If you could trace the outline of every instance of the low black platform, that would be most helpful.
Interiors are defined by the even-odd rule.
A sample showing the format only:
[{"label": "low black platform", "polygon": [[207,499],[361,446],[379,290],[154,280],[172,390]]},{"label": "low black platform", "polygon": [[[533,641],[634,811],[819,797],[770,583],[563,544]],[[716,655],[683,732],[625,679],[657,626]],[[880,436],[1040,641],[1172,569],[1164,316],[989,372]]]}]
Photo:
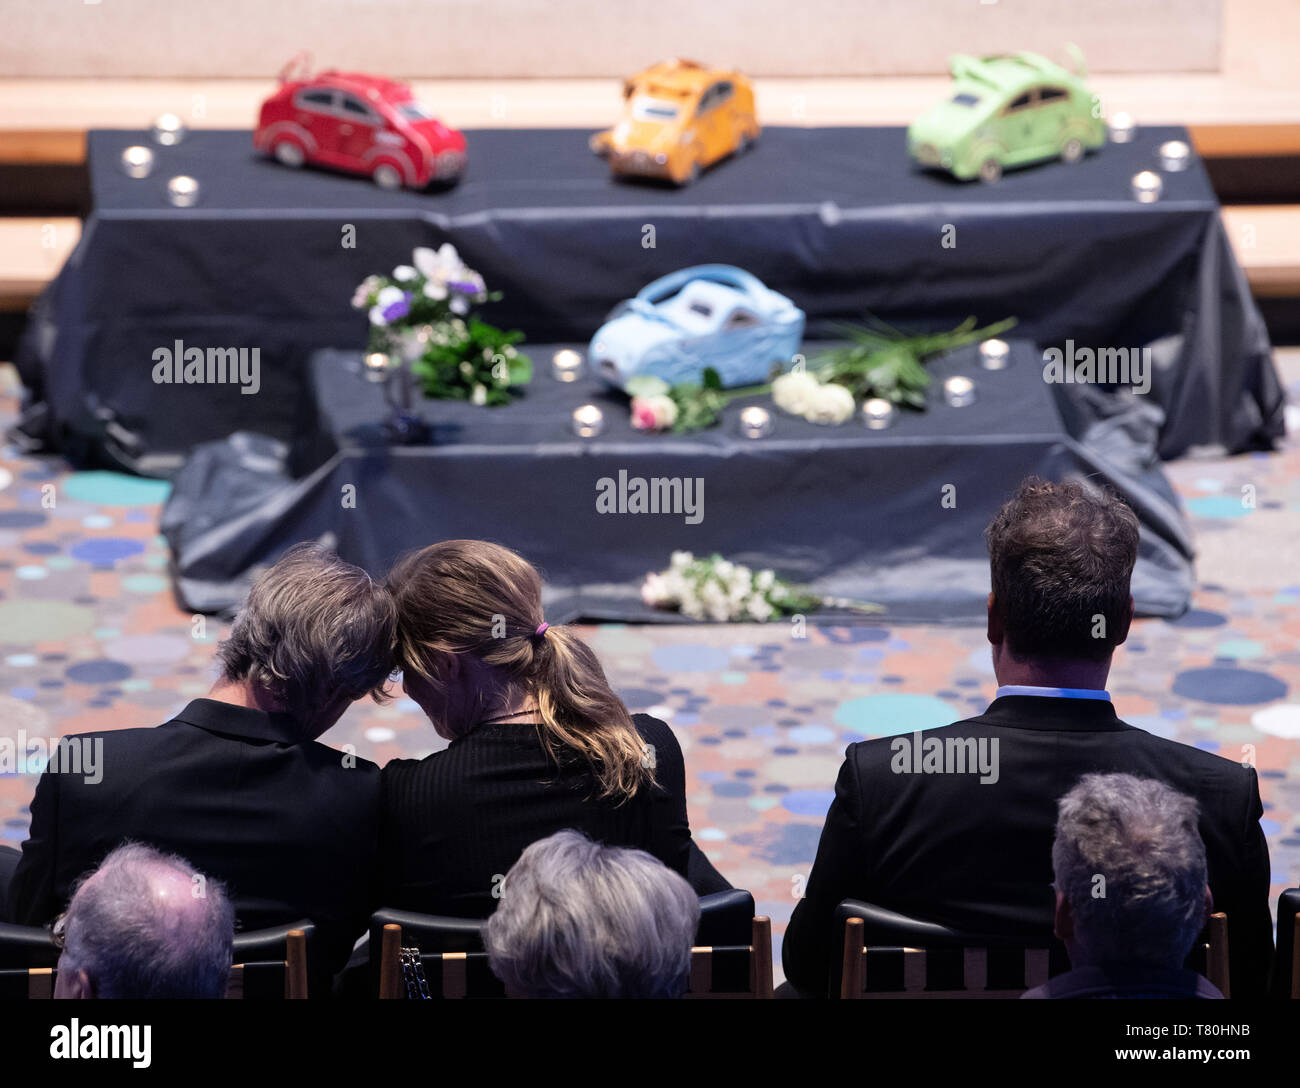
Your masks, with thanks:
[{"label": "low black platform", "polygon": [[[679,617],[644,606],[638,592],[645,573],[666,567],[673,550],[714,553],[812,585],[819,594],[884,604],[888,620],[969,621],[983,616],[990,581],[982,530],[1023,476],[1083,477],[1116,490],[1131,502],[1142,522],[1141,550],[1132,588],[1141,614],[1174,616],[1186,609],[1193,585],[1190,540],[1176,499],[1162,474],[1154,447],[1160,412],[1137,396],[1117,415],[1072,418],[1073,437],[1042,374],[1041,354],[1024,341],[1014,341],[1010,367],[984,372],[971,346],[934,362],[929,411],[902,413],[892,429],[873,432],[857,421],[826,428],[781,413],[764,397],[775,419],[771,436],[756,440],[738,434],[739,401],[718,428],[683,436],[643,434],[629,427],[626,399],[589,378],[567,385],[552,380],[547,365],[517,403],[492,410],[454,401],[422,402],[420,412],[433,428],[433,446],[388,447],[379,425],[385,414],[381,391],[362,376],[360,353],[317,352],[310,366],[310,408],[293,446],[249,433],[199,447],[177,479],[161,523],[174,555],[176,585],[187,609],[227,612],[240,601],[250,574],[302,539],[328,541],[346,558],[381,576],[401,553],[445,538],[483,538],[513,547],[542,569],[548,585],[547,615],[554,623],[575,620],[673,621]],[[691,480],[692,505],[660,513],[602,512],[596,498],[603,489],[627,489],[636,478]],[[580,440],[569,430],[572,410],[587,401],[603,407],[607,429],[596,439]],[[940,395],[943,379],[963,373],[976,382],[976,403],[952,408]],[[874,622],[877,618],[830,609],[808,619]],[[548,361],[553,348],[534,348],[539,361]]]}]

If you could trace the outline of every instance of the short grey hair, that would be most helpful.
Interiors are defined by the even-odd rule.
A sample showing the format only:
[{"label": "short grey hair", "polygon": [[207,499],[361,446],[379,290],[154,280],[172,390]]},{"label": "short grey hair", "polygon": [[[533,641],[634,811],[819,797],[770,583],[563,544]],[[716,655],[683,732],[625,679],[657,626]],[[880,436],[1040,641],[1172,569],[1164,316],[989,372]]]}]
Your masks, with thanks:
[{"label": "short grey hair", "polygon": [[1061,799],[1052,855],[1056,889],[1067,898],[1075,924],[1076,955],[1081,964],[1149,964],[1180,968],[1205,923],[1206,851],[1198,829],[1198,802],[1159,782],[1123,774],[1089,774]]},{"label": "short grey hair", "polygon": [[369,693],[379,700],[384,694],[386,681],[393,670],[396,635],[396,604],[388,590],[363,571],[318,544],[301,544],[294,547],[255,581],[227,639],[220,644],[217,654],[227,680],[249,680],[272,696],[279,708],[306,725],[342,694],[353,701]]},{"label": "short grey hair", "polygon": [[65,943],[58,970],[86,971],[96,998],[158,999],[163,998],[220,998],[225,996],[232,959],[234,912],[221,883],[197,873],[190,863],[143,844],[126,843],[110,853],[97,870],[81,878],[59,926]]},{"label": "short grey hair", "polygon": [[486,924],[485,938],[491,969],[513,995],[538,998],[677,998],[684,993],[689,977],[690,953],[699,919],[699,899],[684,878],[644,851],[596,844],[576,830],[563,830],[528,847],[507,874],[498,907]]}]

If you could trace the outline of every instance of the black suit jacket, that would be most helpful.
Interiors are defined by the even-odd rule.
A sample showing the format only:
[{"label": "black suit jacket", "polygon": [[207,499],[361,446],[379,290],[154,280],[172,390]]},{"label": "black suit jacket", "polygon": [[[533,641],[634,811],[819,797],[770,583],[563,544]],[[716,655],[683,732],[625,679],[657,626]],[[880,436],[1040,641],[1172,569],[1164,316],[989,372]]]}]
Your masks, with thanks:
[{"label": "black suit jacket", "polygon": [[574,828],[605,844],[643,849],[688,879],[699,895],[731,887],[695,846],[688,826],[683,760],[679,744],[667,724],[643,714],[633,719],[643,739],[655,749],[657,788],[642,791],[621,805],[595,798],[595,782],[583,762],[565,758],[559,767],[548,758],[534,724],[483,724],[423,760],[392,760],[383,769],[382,879],[384,906],[447,916],[484,918],[494,913],[502,878],[527,846],[562,829]]},{"label": "black suit jacket", "polygon": [[1262,808],[1254,769],[1180,743],[1163,739],[1119,721],[1110,702],[1017,695],[996,699],[982,716],[921,734],[925,737],[998,740],[998,779],[982,785],[979,773],[895,773],[895,737],[849,745],[803,899],[795,907],[783,943],[783,963],[787,978],[801,993],[826,993],[832,954],[838,956],[843,935],[832,932],[834,911],[841,899],[856,898],[917,918],[976,933],[1051,935],[1054,900],[1051,850],[1059,800],[1085,773],[1123,773],[1158,780],[1198,800],[1214,908],[1228,916],[1232,996],[1263,995],[1272,955],[1272,930],[1268,902],[1270,873],[1266,841],[1259,823]]},{"label": "black suit jacket", "polygon": [[162,726],[85,735],[103,742],[102,781],[88,784],[81,775],[43,773],[31,806],[31,828],[10,887],[10,916],[19,924],[44,925],[66,907],[72,885],[125,839],[142,842],[176,854],[227,886],[241,929],[251,930],[309,918],[318,926],[317,953],[331,972],[343,966],[357,937],[366,931],[374,889],[379,815],[380,776],[378,766],[315,742],[298,739],[291,719],[208,699],[197,699]]}]

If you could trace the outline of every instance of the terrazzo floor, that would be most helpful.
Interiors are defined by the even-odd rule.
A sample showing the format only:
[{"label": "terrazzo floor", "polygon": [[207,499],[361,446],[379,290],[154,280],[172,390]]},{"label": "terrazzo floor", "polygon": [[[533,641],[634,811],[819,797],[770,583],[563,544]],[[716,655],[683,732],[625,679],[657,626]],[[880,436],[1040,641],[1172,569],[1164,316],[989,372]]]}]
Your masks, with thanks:
[{"label": "terrazzo floor", "polygon": [[[996,688],[982,628],[921,626],[809,628],[803,640],[779,625],[597,627],[584,630],[629,707],[667,719],[686,753],[690,823],[703,849],[735,885],[749,888],[774,925],[779,980],[779,945],[800,878],[807,876],[845,745],[860,738],[948,723],[984,709]],[[168,485],[99,472],[72,472],[60,459],[23,457],[0,447],[0,736],[55,737],[88,730],[157,724],[210,686],[214,645],[224,635],[224,625],[181,612],[172,598],[156,519]],[[1276,453],[1170,463],[1166,469],[1189,512],[1199,552],[1195,608],[1177,621],[1139,620],[1117,659],[1109,686],[1121,716],[1144,729],[1236,759],[1253,758],[1259,771],[1273,871],[1272,895],[1300,883],[1300,534],[1300,438],[1288,438]],[[411,702],[400,699],[386,706],[358,702],[324,739],[381,764],[397,756],[420,756],[442,745]],[[26,835],[36,774],[0,772],[0,841],[17,846]],[[1300,402],[1300,350],[1283,350],[1277,358],[1293,401]],[[0,371],[0,424],[7,426],[18,408],[11,370]],[[1255,506],[1242,503],[1243,488],[1254,488]]]}]

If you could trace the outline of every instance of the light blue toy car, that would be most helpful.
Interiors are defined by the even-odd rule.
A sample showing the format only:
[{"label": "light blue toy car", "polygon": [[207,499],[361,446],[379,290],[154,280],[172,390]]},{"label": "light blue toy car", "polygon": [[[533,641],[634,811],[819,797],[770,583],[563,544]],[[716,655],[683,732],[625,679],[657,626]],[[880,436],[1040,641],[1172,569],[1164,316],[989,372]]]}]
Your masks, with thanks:
[{"label": "light blue toy car", "polygon": [[592,368],[611,384],[624,389],[630,379],[651,376],[671,384],[701,381],[705,368],[715,368],[725,388],[766,382],[774,367],[788,369],[801,344],[806,315],[787,298],[765,287],[757,278],[739,268],[725,265],[704,265],[683,269],[652,282],[631,299],[619,304],[593,338],[587,355]]}]

